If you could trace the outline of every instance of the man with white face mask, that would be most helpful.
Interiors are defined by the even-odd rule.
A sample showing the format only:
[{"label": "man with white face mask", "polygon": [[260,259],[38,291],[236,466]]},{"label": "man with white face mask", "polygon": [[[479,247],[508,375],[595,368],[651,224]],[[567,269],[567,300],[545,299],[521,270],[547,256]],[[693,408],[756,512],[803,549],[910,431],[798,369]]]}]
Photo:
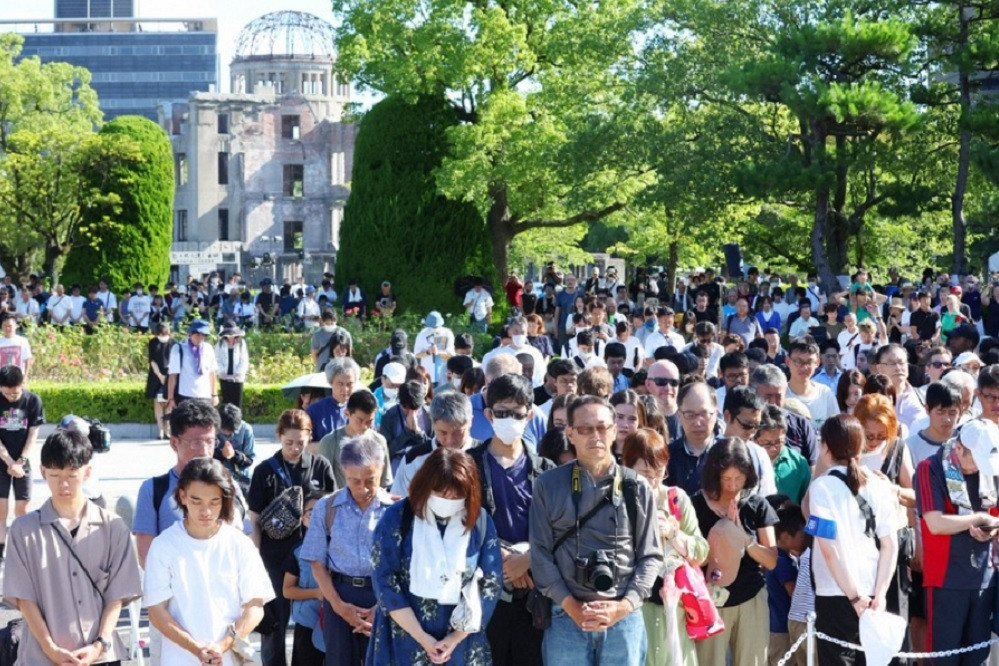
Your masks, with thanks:
[{"label": "man with white face mask", "polygon": [[390,362],[383,368],[380,386],[376,388],[373,392],[378,404],[378,408],[375,415],[375,428],[379,427],[384,414],[398,403],[398,394],[399,388],[406,380],[406,368],[400,362]]},{"label": "man with white face mask", "polygon": [[554,467],[551,462],[538,456],[524,445],[523,435],[531,416],[533,392],[527,378],[514,374],[504,374],[490,383],[486,392],[486,416],[492,424],[494,434],[489,440],[469,451],[477,466],[482,488],[482,507],[492,517],[501,543],[504,589],[499,604],[486,630],[492,653],[493,663],[497,665],[542,665],[541,646],[543,632],[532,626],[531,615],[525,603],[533,582],[530,575],[529,512],[534,483],[541,473]]},{"label": "man with white face mask", "polygon": [[487,365],[491,359],[500,354],[510,354],[515,356],[519,354],[527,354],[533,357],[535,361],[531,379],[534,387],[540,386],[544,383],[547,364],[542,354],[534,346],[529,343],[527,334],[528,326],[526,318],[521,316],[508,319],[507,329],[511,342],[507,345],[503,345],[486,353],[482,360],[482,365]]}]

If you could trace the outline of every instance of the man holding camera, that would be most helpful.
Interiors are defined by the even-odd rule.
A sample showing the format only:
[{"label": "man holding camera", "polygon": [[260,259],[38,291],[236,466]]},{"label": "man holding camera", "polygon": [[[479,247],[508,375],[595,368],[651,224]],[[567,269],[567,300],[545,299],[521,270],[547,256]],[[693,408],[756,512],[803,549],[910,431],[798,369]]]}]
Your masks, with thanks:
[{"label": "man holding camera", "polygon": [[[577,452],[577,461],[544,473],[535,482],[530,510],[531,569],[535,586],[552,602],[550,624],[543,641],[543,658],[546,665],[611,664],[615,666],[641,666],[645,661],[647,640],[640,608],[663,564],[663,553],[658,539],[654,501],[650,488],[639,481],[633,471],[616,465],[611,451],[616,437],[613,410],[604,399],[586,395],[569,407],[567,433]],[[543,620],[535,609],[535,622]]]}]

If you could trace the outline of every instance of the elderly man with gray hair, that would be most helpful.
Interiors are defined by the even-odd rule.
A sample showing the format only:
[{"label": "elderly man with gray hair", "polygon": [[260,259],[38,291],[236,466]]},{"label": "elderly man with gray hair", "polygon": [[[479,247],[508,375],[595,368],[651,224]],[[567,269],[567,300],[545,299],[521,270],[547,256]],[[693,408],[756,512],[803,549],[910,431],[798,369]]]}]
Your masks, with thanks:
[{"label": "elderly man with gray hair", "polygon": [[407,496],[411,480],[430,454],[439,446],[452,449],[466,450],[478,445],[479,441],[472,439],[470,432],[472,420],[472,406],[468,397],[455,391],[445,391],[434,396],[430,408],[430,416],[433,422],[434,434],[433,438],[422,444],[410,448],[406,453],[402,462],[398,468],[391,489],[392,495]]},{"label": "elderly man with gray hair", "polygon": [[332,395],[309,405],[307,412],[312,422],[312,441],[317,442],[326,435],[345,425],[347,421],[346,404],[359,380],[360,374],[360,368],[354,360],[348,357],[335,357],[328,362],[325,368],[325,373],[332,390]]},{"label": "elderly man with gray hair", "polygon": [[346,486],[333,494],[320,499],[313,508],[312,517],[300,553],[300,559],[309,563],[322,595],[324,624],[323,631],[328,664],[332,656],[337,663],[358,664],[364,661],[376,603],[371,578],[373,572],[372,557],[375,528],[385,511],[392,503],[392,499],[380,484],[387,461],[384,441],[371,429],[362,434],[345,440],[339,451],[339,462],[345,476]]},{"label": "elderly man with gray hair", "polygon": [[818,458],[818,440],[815,428],[810,420],[788,410],[784,406],[785,394],[788,380],[783,371],[774,364],[764,364],[759,366],[751,373],[749,387],[768,403],[779,407],[787,422],[786,445],[799,453],[814,467]]}]

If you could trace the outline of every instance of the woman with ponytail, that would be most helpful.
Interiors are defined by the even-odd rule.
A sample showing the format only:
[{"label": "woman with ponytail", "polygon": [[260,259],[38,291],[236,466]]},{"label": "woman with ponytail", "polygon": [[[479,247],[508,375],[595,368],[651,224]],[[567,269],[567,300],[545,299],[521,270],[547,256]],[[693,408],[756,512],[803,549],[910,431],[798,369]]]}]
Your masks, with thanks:
[{"label": "woman with ponytail", "polygon": [[[827,471],[812,482],[807,498],[810,514],[806,532],[814,537],[812,564],[815,588],[816,630],[854,644],[859,644],[859,617],[868,609],[884,611],[886,607],[886,594],[893,577],[897,559],[897,543],[896,496],[891,485],[864,469],[860,463],[865,437],[860,421],[852,415],[838,415],[824,421],[820,433],[820,468]],[[862,655],[826,641],[818,641],[818,660],[823,666],[862,663]]]}]

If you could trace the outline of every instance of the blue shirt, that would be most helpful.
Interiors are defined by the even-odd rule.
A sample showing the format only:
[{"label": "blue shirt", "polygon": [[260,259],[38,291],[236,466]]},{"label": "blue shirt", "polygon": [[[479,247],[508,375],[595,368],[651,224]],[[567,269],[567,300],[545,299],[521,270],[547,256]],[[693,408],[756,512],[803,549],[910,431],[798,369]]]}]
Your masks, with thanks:
[{"label": "blue shirt", "polygon": [[839,380],[844,374],[843,370],[838,370],[835,375],[830,375],[824,370],[826,369],[820,367],[818,371],[813,375],[812,379],[828,387],[833,393],[835,395],[837,391]]},{"label": "blue shirt", "polygon": [[[491,423],[484,414],[485,404],[484,396],[481,392],[475,394],[470,397],[473,413],[470,435],[472,439],[483,441],[490,439],[494,435]],[[546,420],[532,408],[532,416],[526,427],[522,438],[524,442],[530,445],[535,449],[545,434],[547,427]]]},{"label": "blue shirt", "polygon": [[[303,541],[300,557],[305,562],[325,562],[329,570],[355,577],[369,577],[373,575],[372,552],[375,528],[391,501],[388,495],[382,490],[363,512],[347,489],[333,495],[322,498],[314,506],[311,521]],[[325,520],[328,501],[333,501],[336,510],[328,546]]]},{"label": "blue shirt", "polygon": [[176,504],[173,498],[179,478],[175,470],[171,469],[169,473],[169,482],[166,493],[162,500],[157,514],[153,505],[153,479],[147,479],[141,484],[136,503],[132,530],[133,534],[145,534],[153,536],[157,536],[183,517],[182,511]]},{"label": "blue shirt", "polygon": [[[300,554],[302,546],[298,545],[290,555],[285,567],[285,572],[298,578],[297,587],[304,589],[318,589],[319,585],[312,572],[311,563],[302,560]],[[317,599],[291,601],[291,617],[296,624],[316,630],[319,624],[321,601]],[[325,651],[322,639],[322,630],[313,632],[313,644],[318,650]]]},{"label": "blue shirt", "polygon": [[622,373],[614,377],[613,390],[614,394],[615,393],[626,390],[630,387],[630,383],[628,378]]},{"label": "blue shirt", "polygon": [[99,311],[103,306],[99,299],[86,299],[82,305],[82,308],[86,314],[87,318],[91,321],[95,321],[99,315]]},{"label": "blue shirt", "polygon": [[345,425],[347,421],[346,416],[346,406],[341,407],[332,397],[327,397],[309,405],[307,411],[312,423],[312,441],[319,441],[326,435]]},{"label": "blue shirt", "polygon": [[510,468],[505,468],[496,461],[490,453],[486,452],[484,456],[492,482],[495,509],[492,515],[498,536],[511,544],[527,542],[529,538],[529,515],[532,493],[532,485],[528,477],[528,456],[524,453]]},{"label": "blue shirt", "polygon": [[797,566],[791,556],[783,550],[778,549],[778,558],[776,568],[765,573],[765,578],[768,595],[768,600],[770,624],[770,633],[788,634],[788,616],[791,604],[791,597],[786,590],[785,583],[797,580]]}]

